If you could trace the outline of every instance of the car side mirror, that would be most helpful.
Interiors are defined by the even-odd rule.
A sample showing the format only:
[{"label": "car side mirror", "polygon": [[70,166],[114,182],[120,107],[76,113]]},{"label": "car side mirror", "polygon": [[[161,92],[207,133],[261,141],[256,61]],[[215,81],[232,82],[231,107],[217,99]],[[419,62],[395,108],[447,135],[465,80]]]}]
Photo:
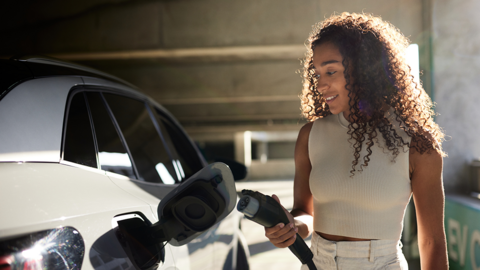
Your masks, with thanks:
[{"label": "car side mirror", "polygon": [[123,238],[123,245],[127,254],[138,269],[151,269],[155,267],[153,261],[158,261],[162,258],[153,260],[149,254],[157,254],[163,250],[163,243],[167,242],[175,246],[180,246],[186,244],[227,216],[235,207],[237,199],[237,195],[232,172],[226,164],[218,162],[205,167],[183,182],[162,199],[157,209],[159,220],[156,224],[151,224],[143,216],[144,222],[132,219],[118,220],[118,227]]}]

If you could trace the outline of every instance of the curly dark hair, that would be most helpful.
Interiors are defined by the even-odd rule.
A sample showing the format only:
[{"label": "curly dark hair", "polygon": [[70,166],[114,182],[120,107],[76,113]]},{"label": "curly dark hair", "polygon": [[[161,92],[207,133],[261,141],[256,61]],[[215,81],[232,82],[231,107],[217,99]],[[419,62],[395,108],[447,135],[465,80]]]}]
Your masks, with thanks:
[{"label": "curly dark hair", "polygon": [[[381,133],[387,149],[393,153],[393,160],[398,156],[400,149],[405,152],[413,149],[422,154],[434,150],[446,157],[441,145],[445,136],[443,132],[433,119],[434,114],[432,101],[424,90],[421,84],[417,84],[406,61],[405,54],[409,41],[396,27],[378,17],[368,14],[343,13],[339,15],[335,15],[315,25],[308,39],[306,58],[304,62],[303,77],[303,88],[301,97],[302,113],[309,122],[332,114],[322,94],[316,88],[316,80],[314,76],[313,57],[314,48],[321,44],[330,42],[336,46],[343,57],[344,75],[347,83],[345,87],[349,93],[350,104],[356,104],[350,107],[349,141],[354,147],[354,158],[351,172],[353,176],[360,159],[360,153],[364,142],[366,143],[367,151],[359,170],[368,165],[372,153],[371,148],[377,139],[377,130]],[[401,127],[411,139],[411,142],[404,141],[394,128],[394,124],[384,116],[389,107],[393,108],[396,116],[396,125]]]}]

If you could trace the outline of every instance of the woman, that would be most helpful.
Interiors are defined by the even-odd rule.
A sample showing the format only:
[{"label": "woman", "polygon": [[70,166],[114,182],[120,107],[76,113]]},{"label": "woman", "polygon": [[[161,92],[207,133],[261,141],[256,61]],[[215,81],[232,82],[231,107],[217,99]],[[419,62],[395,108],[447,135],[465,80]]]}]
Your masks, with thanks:
[{"label": "woman", "polygon": [[415,82],[405,58],[405,51],[409,41],[393,26],[372,15],[343,13],[335,15],[316,25],[309,38],[308,54],[304,64],[302,106],[303,115],[311,122],[301,127],[295,149],[294,207],[289,214],[291,224],[279,224],[274,227],[265,229],[267,238],[277,247],[287,247],[294,242],[296,233],[305,238],[312,233],[312,249],[317,269],[409,269],[401,250],[400,240],[405,209],[412,195],[416,206],[418,238],[422,269],[448,269],[444,228],[444,195],[442,179],[443,152],[442,145],[444,134],[433,120],[432,102],[421,86]]}]

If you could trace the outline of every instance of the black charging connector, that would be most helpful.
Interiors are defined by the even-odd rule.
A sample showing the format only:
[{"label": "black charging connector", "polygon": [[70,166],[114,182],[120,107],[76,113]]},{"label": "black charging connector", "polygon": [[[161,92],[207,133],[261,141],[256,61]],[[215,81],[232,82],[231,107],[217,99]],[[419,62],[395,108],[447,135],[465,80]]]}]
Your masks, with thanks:
[{"label": "black charging connector", "polygon": [[[242,190],[242,197],[237,205],[237,210],[243,213],[247,219],[251,220],[265,227],[269,228],[281,223],[288,224],[290,222],[281,205],[271,197],[255,191],[247,190]],[[302,264],[307,264],[310,270],[316,270],[316,267],[313,262],[313,254],[299,234],[297,233],[295,242],[288,247],[294,255],[300,260]]]}]

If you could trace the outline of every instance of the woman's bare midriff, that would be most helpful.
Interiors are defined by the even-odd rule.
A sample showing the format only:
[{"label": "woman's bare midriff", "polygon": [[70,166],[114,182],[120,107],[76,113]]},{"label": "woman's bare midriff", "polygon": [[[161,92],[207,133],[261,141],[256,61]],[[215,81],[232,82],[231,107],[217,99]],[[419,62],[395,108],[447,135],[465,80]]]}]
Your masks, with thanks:
[{"label": "woman's bare midriff", "polygon": [[333,235],[327,234],[320,232],[317,231],[315,232],[323,238],[330,241],[369,241],[373,239],[367,239],[355,238],[343,236]]}]

